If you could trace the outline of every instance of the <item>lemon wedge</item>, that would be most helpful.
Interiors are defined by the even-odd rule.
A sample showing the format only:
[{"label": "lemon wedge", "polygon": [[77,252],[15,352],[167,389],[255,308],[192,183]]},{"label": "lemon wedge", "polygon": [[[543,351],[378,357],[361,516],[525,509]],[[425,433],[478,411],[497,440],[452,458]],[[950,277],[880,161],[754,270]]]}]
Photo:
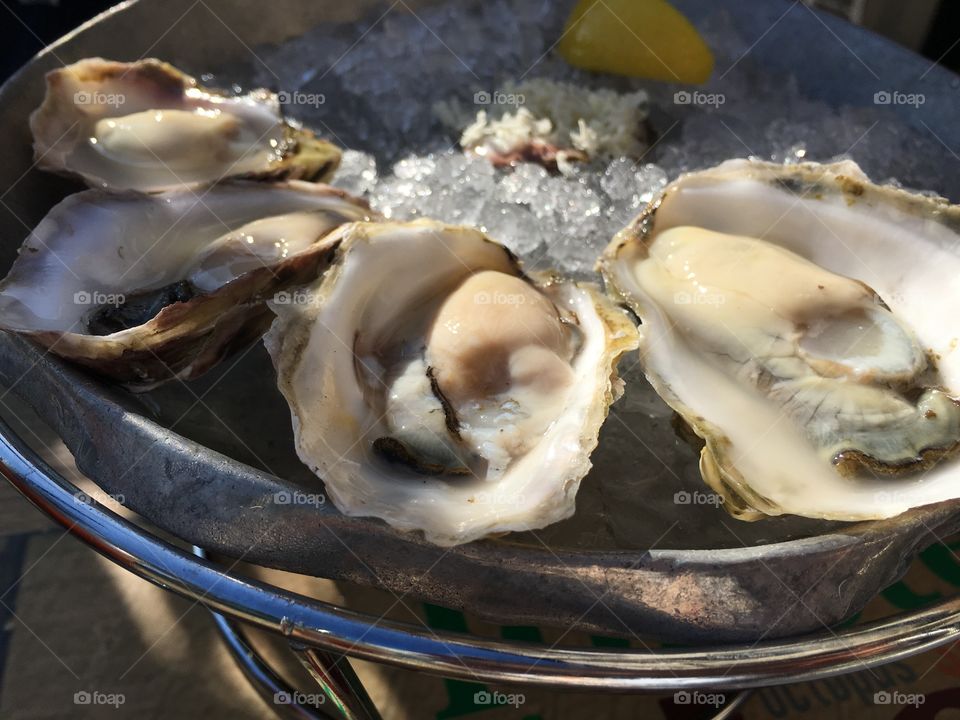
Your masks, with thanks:
[{"label": "lemon wedge", "polygon": [[698,84],[708,81],[714,66],[713,55],[698,32],[682,14],[664,0],[580,0],[567,22],[559,47],[560,54],[572,65],[589,70],[678,83]]}]

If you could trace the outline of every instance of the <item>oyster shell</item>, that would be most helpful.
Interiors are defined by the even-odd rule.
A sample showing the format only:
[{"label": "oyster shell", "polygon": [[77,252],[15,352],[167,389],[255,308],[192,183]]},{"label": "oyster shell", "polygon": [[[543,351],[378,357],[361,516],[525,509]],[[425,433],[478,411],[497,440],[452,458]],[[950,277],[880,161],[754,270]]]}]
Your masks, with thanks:
[{"label": "oyster shell", "polygon": [[919,505],[960,497],[960,469],[949,459],[960,443],[960,358],[955,351],[960,331],[960,254],[960,210],[945,201],[871,183],[855,163],[780,165],[751,161],[730,161],[715,168],[682,176],[609,245],[599,264],[610,290],[633,308],[642,321],[641,353],[646,375],[660,394],[704,441],[700,466],[705,481],[724,497],[728,511],[745,519],[784,513],[843,520],[889,517]]},{"label": "oyster shell", "polygon": [[296,181],[274,184],[237,181],[212,187],[200,200],[191,190],[148,195],[136,193],[111,194],[91,189],[68,197],[52,209],[24,243],[8,276],[0,284],[0,328],[30,337],[50,351],[139,390],[149,388],[174,377],[192,379],[217,363],[228,353],[257,339],[273,319],[263,300],[294,285],[309,282],[328,266],[339,241],[326,236],[340,224],[375,217],[365,203],[327,186]]},{"label": "oyster shell", "polygon": [[282,120],[277,95],[260,89],[243,96],[225,95],[198,85],[195,79],[166,63],[151,58],[127,64],[93,57],[47,73],[46,99],[30,118],[36,162],[42,169],[81,177],[92,187],[151,192],[202,185],[228,177],[248,177],[321,181],[329,178],[340,163],[340,149]]},{"label": "oyster shell", "polygon": [[472,229],[422,220],[410,223],[352,224],[333,233],[342,244],[338,261],[324,277],[306,289],[304,303],[270,305],[278,317],[264,339],[278,372],[278,386],[290,405],[298,455],[322,479],[333,502],[345,514],[377,517],[402,530],[422,530],[429,541],[450,546],[496,533],[542,527],[572,514],[578,485],[590,466],[589,458],[608,407],[622,390],[614,369],[621,354],[637,347],[635,324],[592,286],[563,281],[555,277],[529,278],[509,250]]}]

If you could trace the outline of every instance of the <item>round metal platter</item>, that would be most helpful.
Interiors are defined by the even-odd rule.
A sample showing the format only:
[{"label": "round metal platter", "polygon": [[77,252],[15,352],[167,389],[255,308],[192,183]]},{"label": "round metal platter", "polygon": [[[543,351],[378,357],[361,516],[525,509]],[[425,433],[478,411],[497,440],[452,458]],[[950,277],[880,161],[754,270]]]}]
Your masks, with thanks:
[{"label": "round metal platter", "polygon": [[[954,503],[922,508],[886,521],[848,524],[779,518],[744,525],[713,506],[677,505],[674,493],[698,489],[660,467],[656,449],[638,445],[634,456],[605,453],[603,434],[592,473],[583,483],[576,517],[548,529],[442,549],[374,520],[342,516],[333,506],[276,502],[277,497],[323,492],[322,485],[295,458],[288,409],[276,389],[271,364],[260,344],[190,385],[174,383],[144,395],[132,396],[41,353],[28,342],[4,334],[0,338],[0,381],[23,399],[62,437],[84,473],[156,526],[212,552],[275,568],[381,587],[511,624],[545,624],[623,635],[654,635],[675,640],[718,642],[790,635],[831,626],[854,613],[881,589],[901,576],[918,550],[960,527],[960,513]],[[0,169],[0,265],[6,270],[25,236],[54,203],[80,186],[33,169],[27,118],[42,98],[44,72],[90,55],[126,60],[157,56],[199,76],[209,70],[246,84],[256,48],[282,46],[308,31],[343,41],[370,33],[386,12],[462,13],[464,38],[472,33],[466,3],[353,3],[232,0],[141,0],[121,4],[43,52],[0,89],[0,128],[5,139],[5,161]],[[960,180],[944,147],[960,147],[960,129],[954,125],[956,77],[873,35],[795,3],[743,2],[723,4],[694,0],[677,3],[696,24],[724,20],[743,40],[743,57],[726,70],[730,82],[789,77],[803,94],[827,107],[873,105],[873,94],[893,88],[919,88],[926,98],[922,108],[887,107],[895,133],[925,135],[931,159],[921,175],[882,157],[863,158],[869,171],[881,178],[896,174],[905,184],[928,187],[954,199],[960,196]],[[653,113],[654,128],[734,134],[744,155],[761,141],[744,128],[708,129],[690,108],[674,106]],[[487,47],[510,74],[510,50],[492,37]],[[559,32],[571,4],[561,1],[552,9]],[[684,137],[663,133],[658,153]],[[179,17],[171,30],[157,39],[156,27]],[[350,137],[332,116],[330,132]],[[372,114],[376,108],[357,106],[351,112]],[[337,88],[323,88],[332,102]],[[606,436],[619,430],[609,421]],[[443,42],[457,48],[456,36]]]}]

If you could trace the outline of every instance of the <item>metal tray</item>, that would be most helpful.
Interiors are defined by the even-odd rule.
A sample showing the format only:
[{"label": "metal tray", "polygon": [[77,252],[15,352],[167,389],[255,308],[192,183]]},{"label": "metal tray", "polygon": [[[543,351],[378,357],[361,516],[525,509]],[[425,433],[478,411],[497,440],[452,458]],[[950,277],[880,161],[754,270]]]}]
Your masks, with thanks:
[{"label": "metal tray", "polygon": [[[380,587],[506,623],[554,625],[629,636],[652,635],[673,640],[715,642],[785,636],[831,626],[850,616],[904,571],[918,550],[960,527],[956,504],[926,507],[887,521],[844,525],[783,518],[743,525],[714,508],[657,504],[678,489],[697,489],[653,474],[638,473],[635,492],[658,509],[635,517],[639,530],[626,544],[591,530],[605,522],[601,476],[653,461],[640,447],[636,458],[597,457],[596,469],[584,483],[576,517],[552,529],[441,549],[373,520],[343,517],[333,507],[272,503],[276,493],[323,490],[293,455],[288,411],[275,389],[269,361],[260,345],[196,383],[166,387],[144,396],[130,396],[39,352],[26,341],[0,336],[0,381],[28,403],[63,438],[83,472],[159,528],[219,554],[272,567]],[[32,168],[27,117],[42,97],[44,71],[95,54],[124,60],[157,55],[198,74],[246,55],[251,47],[285,41],[317,26],[332,28],[355,21],[370,26],[386,11],[417,11],[433,2],[339,4],[301,0],[277,0],[267,5],[245,0],[144,0],[123,3],[45,51],[0,89],[0,128],[6,141],[5,162],[0,170],[0,267],[8,267],[27,232],[57,200],[80,187]],[[960,147],[960,129],[953,125],[956,77],[870,34],[801,6],[753,0],[726,4],[725,11],[745,37],[762,38],[732,73],[790,73],[807,94],[833,106],[849,102],[851,86],[864,98],[884,89],[921,85],[927,99],[922,112],[911,117],[947,146]],[[695,21],[712,13],[718,3],[677,2]],[[949,173],[944,155],[939,190],[956,197],[960,178]],[[157,38],[157,28],[170,26],[171,18],[180,18],[169,32]],[[563,18],[570,3],[558,3],[555,12]],[[491,38],[490,52],[509,54]]]}]

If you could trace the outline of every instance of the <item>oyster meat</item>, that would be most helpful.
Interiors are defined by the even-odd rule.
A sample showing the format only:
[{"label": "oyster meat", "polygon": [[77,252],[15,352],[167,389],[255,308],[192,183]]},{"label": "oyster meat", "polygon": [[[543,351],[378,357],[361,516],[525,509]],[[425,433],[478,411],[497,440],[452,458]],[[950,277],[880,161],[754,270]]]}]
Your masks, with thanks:
[{"label": "oyster meat", "polygon": [[914,506],[960,497],[960,470],[950,459],[960,442],[960,359],[955,351],[960,331],[960,237],[960,210],[941,200],[871,183],[854,163],[780,165],[751,161],[730,161],[710,170],[684,175],[610,244],[599,264],[612,293],[635,309],[642,322],[641,358],[649,381],[704,442],[701,458],[702,477],[724,498],[727,510],[746,519],[785,513],[840,520],[890,517]]},{"label": "oyster meat", "polygon": [[52,209],[25,242],[8,276],[0,284],[0,329],[26,335],[54,353],[117,380],[134,389],[147,389],[172,378],[191,379],[216,364],[228,353],[257,339],[273,319],[264,301],[293,286],[311,281],[329,265],[339,241],[327,237],[339,224],[378,217],[362,201],[327,186],[295,181],[271,184],[235,180],[209,189],[201,200],[189,190],[147,195],[136,193],[111,194],[91,189],[68,197]]},{"label": "oyster meat", "polygon": [[423,220],[409,223],[352,224],[333,233],[341,243],[339,259],[324,277],[305,289],[305,302],[270,305],[278,317],[264,339],[277,370],[279,387],[290,405],[299,458],[322,478],[335,505],[346,514],[379,517],[401,530],[422,530],[428,540],[447,546],[497,533],[538,528],[569,516],[608,407],[622,389],[614,371],[618,357],[637,346],[636,328],[628,316],[590,285],[567,282],[554,276],[528,277],[508,250],[472,229]]},{"label": "oyster meat", "polygon": [[43,169],[82,177],[92,187],[151,192],[202,185],[228,177],[256,177],[318,181],[328,179],[340,163],[339,148],[283,120],[276,94],[260,89],[239,97],[203,88],[194,79],[166,63],[151,58],[127,64],[93,57],[48,73],[46,98],[30,119],[37,164]]}]

